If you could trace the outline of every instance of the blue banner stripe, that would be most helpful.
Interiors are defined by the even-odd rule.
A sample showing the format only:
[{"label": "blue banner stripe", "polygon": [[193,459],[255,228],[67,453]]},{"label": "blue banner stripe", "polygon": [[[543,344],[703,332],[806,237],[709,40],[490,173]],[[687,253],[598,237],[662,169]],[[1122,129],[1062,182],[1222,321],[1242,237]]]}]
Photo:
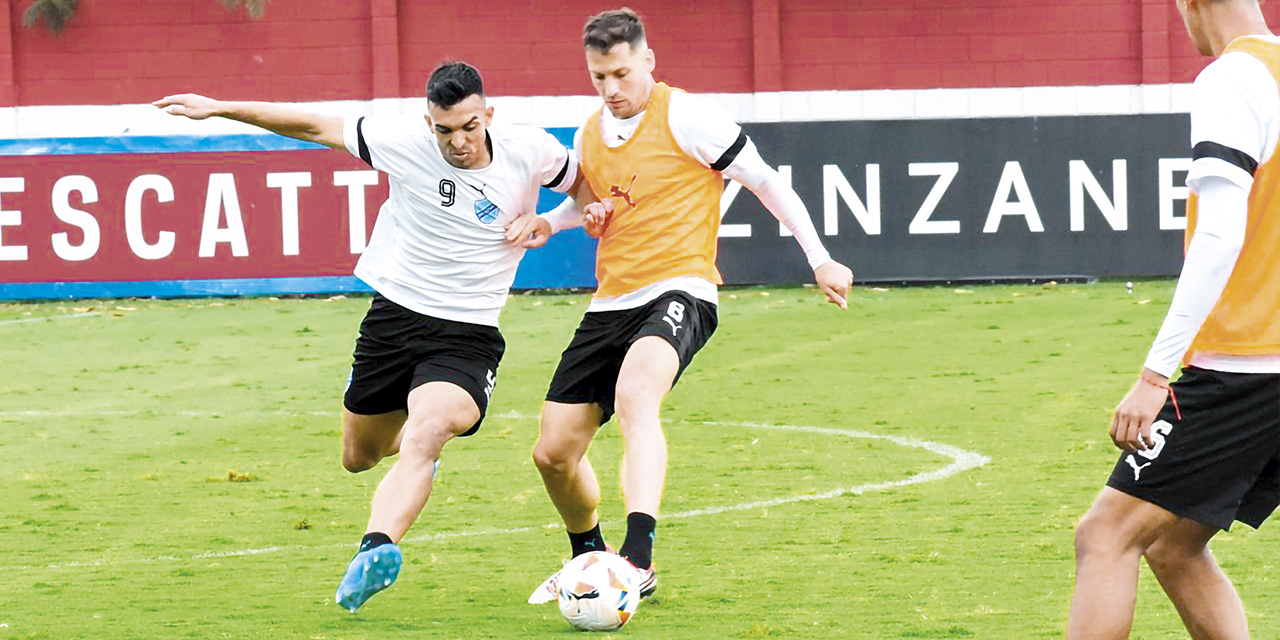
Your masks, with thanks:
[{"label": "blue banner stripe", "polygon": [[313,294],[359,292],[370,292],[371,288],[354,276],[339,277],[317,277],[149,281],[22,283],[0,284],[0,300],[155,297],[162,298],[182,297],[287,294]]},{"label": "blue banner stripe", "polygon": [[[70,138],[33,138],[0,140],[0,156],[92,155],[107,154],[232,152],[288,151],[326,149],[323,145],[301,141],[273,134],[233,134],[221,135],[123,136]],[[546,129],[565,146],[572,146],[575,128],[558,127]]]},{"label": "blue banner stripe", "polygon": [[[363,293],[373,292],[369,286],[354,276],[333,276],[329,277],[305,277],[238,279],[93,282],[0,283],[0,300],[33,300],[99,298],[169,298],[215,296]],[[552,289],[593,288],[596,283],[592,274],[568,270],[552,273],[538,267],[522,269],[514,284],[514,289]]]},{"label": "blue banner stripe", "polygon": [[194,136],[127,136],[84,138],[57,138],[0,140],[0,156],[80,155],[154,153],[281,151],[324,149],[323,145],[305,142],[272,134],[243,134],[239,135]]}]

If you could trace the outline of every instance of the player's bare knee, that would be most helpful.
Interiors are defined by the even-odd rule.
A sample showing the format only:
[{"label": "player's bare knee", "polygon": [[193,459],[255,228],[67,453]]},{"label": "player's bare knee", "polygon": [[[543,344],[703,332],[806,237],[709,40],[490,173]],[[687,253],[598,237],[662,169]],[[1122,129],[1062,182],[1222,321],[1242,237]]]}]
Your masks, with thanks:
[{"label": "player's bare knee", "polygon": [[624,405],[633,406],[648,399],[652,394],[649,390],[652,385],[646,380],[639,376],[622,376],[617,380],[615,388],[615,410],[621,409]]},{"label": "player's bare knee", "polygon": [[631,442],[636,439],[651,440],[664,438],[657,411],[647,410],[631,412],[618,411],[618,420],[619,430],[624,438]]},{"label": "player's bare knee", "polygon": [[445,443],[456,434],[466,430],[447,418],[411,418],[406,425],[400,448],[400,459],[420,462],[426,464],[434,463]]},{"label": "player's bare knee", "polygon": [[642,384],[628,385],[624,386],[620,380],[615,396],[615,412],[621,426],[624,431],[630,430],[635,423],[642,422],[647,417],[657,416],[662,397],[661,394],[654,394],[648,391]]},{"label": "player's bare knee", "polygon": [[1115,541],[1114,532],[1108,522],[1091,510],[1077,523],[1075,530],[1075,548],[1078,561],[1090,555],[1103,554],[1116,551],[1112,547]]},{"label": "player's bare knee", "polygon": [[572,459],[565,448],[555,446],[544,439],[540,439],[532,452],[532,457],[535,465],[543,475],[567,475],[576,466],[577,461]]},{"label": "player's bare knee", "polygon": [[1192,545],[1162,537],[1148,547],[1143,554],[1153,572],[1159,576],[1166,576],[1174,574],[1206,558],[1207,548],[1199,545]]},{"label": "player's bare knee", "polygon": [[1163,548],[1158,542],[1147,549],[1143,555],[1152,571],[1157,577],[1166,576],[1175,571],[1180,563],[1178,558],[1171,554],[1168,549]]},{"label": "player's bare knee", "polygon": [[343,451],[342,460],[342,466],[349,472],[354,473],[358,473],[369,470],[378,464],[381,459],[365,452],[348,449]]}]

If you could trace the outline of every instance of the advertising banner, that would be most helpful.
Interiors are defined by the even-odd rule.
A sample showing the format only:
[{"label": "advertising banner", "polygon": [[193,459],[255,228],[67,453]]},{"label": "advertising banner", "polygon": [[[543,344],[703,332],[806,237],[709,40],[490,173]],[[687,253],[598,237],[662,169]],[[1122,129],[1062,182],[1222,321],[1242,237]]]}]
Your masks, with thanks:
[{"label": "advertising banner", "polygon": [[[1186,115],[1166,115],[744,124],[764,157],[794,186],[832,255],[853,268],[859,281],[944,281],[1176,275],[1181,262],[1188,128]],[[320,293],[369,290],[350,274],[388,192],[387,178],[348,154],[271,135],[243,136],[17,140],[0,143],[0,299],[75,297]],[[730,181],[723,197],[719,264],[728,284],[780,284],[808,282],[812,276],[796,243],[750,193]],[[594,241],[574,229],[527,254],[514,286],[520,289],[593,287]],[[544,190],[538,210],[552,207],[562,196]],[[572,141],[571,129],[552,129],[561,141]]]},{"label": "advertising banner", "polygon": [[[1189,121],[1184,114],[1163,115],[860,122],[744,124],[766,161],[780,170],[801,197],[832,256],[852,267],[860,281],[927,281],[1070,277],[1176,276],[1181,266],[1187,170],[1190,166]],[[730,184],[725,195],[730,204],[722,221],[719,264],[727,283],[803,282],[811,276],[796,245],[753,197]]]}]

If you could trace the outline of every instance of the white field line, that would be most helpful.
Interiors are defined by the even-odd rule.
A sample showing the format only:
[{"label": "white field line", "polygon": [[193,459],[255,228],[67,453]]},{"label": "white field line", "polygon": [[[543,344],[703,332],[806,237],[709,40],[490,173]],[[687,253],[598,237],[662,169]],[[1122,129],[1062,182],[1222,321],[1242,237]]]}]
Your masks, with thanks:
[{"label": "white field line", "polygon": [[41,322],[55,320],[90,317],[101,315],[101,312],[84,312],[55,316],[35,317],[5,320],[0,320],[0,326],[26,323]]},{"label": "white field line", "polygon": [[[990,461],[989,457],[950,445],[906,437],[877,434],[862,431],[794,425],[776,425],[744,422],[692,421],[669,421],[669,423],[810,433],[857,439],[872,439],[888,441],[901,446],[921,449],[952,459],[951,463],[938,469],[897,480],[848,486],[819,493],[788,496],[714,507],[661,514],[659,519],[682,519],[804,502],[830,499],[845,495],[853,495],[940,480],[984,465]],[[39,567],[50,569],[110,566],[241,557],[297,550],[351,548],[350,541],[325,545],[293,545],[221,551],[206,551],[186,556],[163,556],[82,561],[45,565]],[[426,534],[407,537],[401,542],[428,542],[475,536],[511,535],[545,529],[559,529],[563,524],[556,522],[535,526],[482,529]],[[137,415],[146,412],[44,411],[0,411],[0,417],[13,416],[56,417],[78,415]],[[336,412],[297,412],[277,411],[273,412],[237,412],[236,415],[314,415],[337,416]],[[513,411],[489,417],[509,419],[537,419],[537,416],[524,415]],[[206,417],[226,414],[215,412],[183,411],[180,415]],[[35,566],[0,567],[0,571],[31,569]]]},{"label": "white field line", "polygon": [[791,425],[774,425],[743,422],[695,422],[691,424],[812,433],[860,439],[875,439],[888,441],[902,446],[923,449],[939,455],[952,458],[952,462],[944,467],[898,480],[849,486],[819,493],[775,498],[732,505],[661,514],[662,519],[688,518],[734,511],[748,510],[808,501],[825,500],[848,494],[859,495],[863,493],[939,480],[982,466],[990,461],[989,457],[950,445],[905,437],[882,435],[862,431]]}]

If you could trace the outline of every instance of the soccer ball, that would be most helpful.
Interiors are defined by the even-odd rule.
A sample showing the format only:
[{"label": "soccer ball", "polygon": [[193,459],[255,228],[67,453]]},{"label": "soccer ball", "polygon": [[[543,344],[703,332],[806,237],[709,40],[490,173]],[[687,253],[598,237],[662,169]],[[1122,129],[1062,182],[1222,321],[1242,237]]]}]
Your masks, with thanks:
[{"label": "soccer ball", "polygon": [[595,631],[611,631],[622,627],[636,612],[640,599],[640,574],[628,561],[613,553],[597,551],[579,555],[564,565],[557,581],[557,596],[559,608],[566,621],[577,629]]}]

